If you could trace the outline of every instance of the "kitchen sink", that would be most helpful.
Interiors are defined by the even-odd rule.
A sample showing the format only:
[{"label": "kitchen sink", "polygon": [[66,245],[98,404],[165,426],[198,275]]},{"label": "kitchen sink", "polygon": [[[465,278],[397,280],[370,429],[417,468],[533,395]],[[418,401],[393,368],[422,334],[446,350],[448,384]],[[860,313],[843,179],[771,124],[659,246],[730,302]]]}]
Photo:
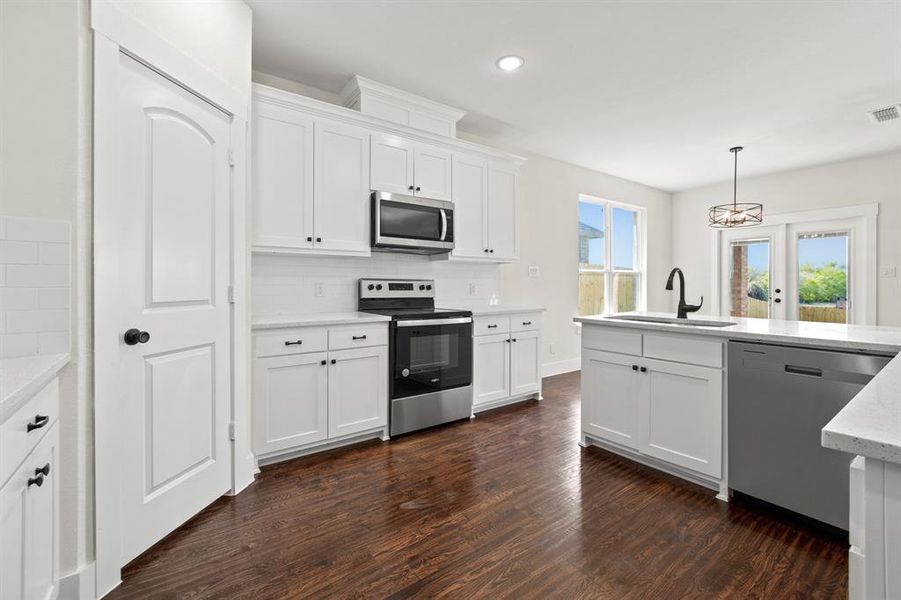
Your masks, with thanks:
[{"label": "kitchen sink", "polygon": [[611,320],[615,320],[652,323],[670,324],[682,326],[697,327],[727,327],[737,325],[733,322],[692,319],[680,319],[673,317],[662,317],[638,315],[614,315],[605,318]]}]

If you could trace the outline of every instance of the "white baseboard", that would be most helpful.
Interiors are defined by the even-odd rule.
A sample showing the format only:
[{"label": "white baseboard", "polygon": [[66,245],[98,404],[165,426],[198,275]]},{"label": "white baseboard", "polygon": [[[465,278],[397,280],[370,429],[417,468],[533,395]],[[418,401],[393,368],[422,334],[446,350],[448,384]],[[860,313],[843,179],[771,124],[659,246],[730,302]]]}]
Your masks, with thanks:
[{"label": "white baseboard", "polygon": [[543,364],[542,367],[542,377],[547,377],[580,370],[581,368],[581,357],[575,357],[575,358]]},{"label": "white baseboard", "polygon": [[96,600],[95,571],[95,562],[83,566],[78,570],[60,578],[58,600]]}]

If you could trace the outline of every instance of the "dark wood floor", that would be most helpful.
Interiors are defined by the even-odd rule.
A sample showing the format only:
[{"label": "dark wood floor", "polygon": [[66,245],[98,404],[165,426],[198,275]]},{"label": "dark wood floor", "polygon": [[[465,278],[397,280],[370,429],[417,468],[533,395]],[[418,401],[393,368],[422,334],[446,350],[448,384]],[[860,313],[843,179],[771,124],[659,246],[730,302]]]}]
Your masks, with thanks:
[{"label": "dark wood floor", "polygon": [[481,415],[477,419],[383,443],[377,441],[265,468],[255,484],[235,498],[223,498],[129,565],[123,573],[124,582],[108,598],[547,598],[845,598],[847,593],[846,545],[786,519],[745,506],[718,502],[710,491],[624,460],[597,448],[582,449],[577,445],[579,421],[579,376],[575,373],[545,379],[545,401],[532,401]]}]

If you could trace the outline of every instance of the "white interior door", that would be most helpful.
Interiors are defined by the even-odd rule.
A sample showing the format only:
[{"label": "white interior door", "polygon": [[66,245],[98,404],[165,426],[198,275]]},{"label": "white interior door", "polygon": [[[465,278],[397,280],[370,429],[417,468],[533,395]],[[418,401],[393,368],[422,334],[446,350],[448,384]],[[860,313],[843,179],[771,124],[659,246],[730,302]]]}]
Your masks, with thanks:
[{"label": "white interior door", "polygon": [[720,312],[722,316],[782,319],[786,319],[785,286],[785,225],[727,230],[721,231],[720,246],[721,265],[720,284]]},{"label": "white interior door", "polygon": [[[230,282],[230,116],[120,52],[115,94],[118,125],[115,135],[117,168],[116,206],[103,205],[103,218],[98,220],[103,257],[95,292],[108,312],[95,317],[116,322],[116,339],[97,339],[98,344],[119,346],[105,372],[118,372],[117,398],[104,400],[117,403],[121,427],[119,464],[122,564],[131,560],[230,489],[230,448],[228,438],[230,383],[230,310],[227,293]],[[123,334],[131,328],[150,334],[145,342],[128,345]]]}]

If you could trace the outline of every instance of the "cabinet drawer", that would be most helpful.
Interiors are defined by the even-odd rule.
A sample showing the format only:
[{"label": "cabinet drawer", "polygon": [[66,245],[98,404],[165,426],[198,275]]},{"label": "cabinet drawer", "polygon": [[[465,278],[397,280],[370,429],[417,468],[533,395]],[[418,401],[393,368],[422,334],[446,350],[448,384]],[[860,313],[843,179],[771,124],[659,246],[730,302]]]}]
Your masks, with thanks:
[{"label": "cabinet drawer", "polygon": [[327,341],[328,337],[327,328],[301,328],[282,330],[272,334],[261,334],[256,336],[256,357],[276,356],[325,351],[328,346]]},{"label": "cabinet drawer", "polygon": [[328,346],[329,350],[333,350],[386,345],[388,344],[387,324],[369,324],[365,325],[346,325],[329,328],[329,341]]},{"label": "cabinet drawer", "polygon": [[722,368],[723,364],[723,342],[706,340],[691,336],[644,334],[644,357],[676,362]]},{"label": "cabinet drawer", "polygon": [[0,486],[4,483],[19,465],[57,421],[59,412],[59,402],[58,379],[55,378],[0,426]]},{"label": "cabinet drawer", "polygon": [[583,325],[582,332],[582,344],[583,348],[637,356],[641,356],[642,350],[642,334],[613,327],[603,326]]},{"label": "cabinet drawer", "polygon": [[473,322],[473,335],[489,335],[505,333],[509,333],[510,329],[510,318],[506,315],[500,315],[498,316],[486,316],[474,317]]},{"label": "cabinet drawer", "polygon": [[540,330],[541,324],[541,313],[518,313],[509,316],[511,331],[521,331]]}]

